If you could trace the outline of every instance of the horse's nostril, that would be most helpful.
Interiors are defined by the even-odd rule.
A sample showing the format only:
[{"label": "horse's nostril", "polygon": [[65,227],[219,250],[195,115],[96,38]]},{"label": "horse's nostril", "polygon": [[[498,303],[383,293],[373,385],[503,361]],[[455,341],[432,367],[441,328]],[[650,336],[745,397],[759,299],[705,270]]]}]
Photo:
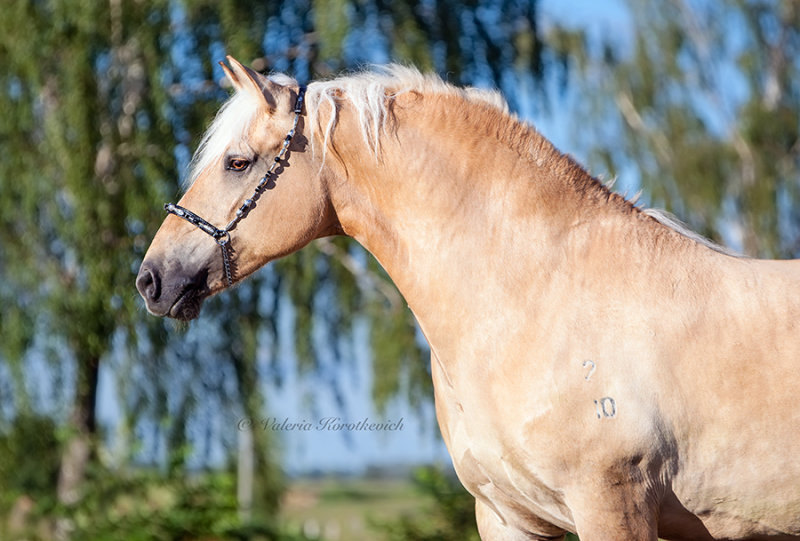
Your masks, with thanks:
[{"label": "horse's nostril", "polygon": [[136,282],[137,288],[141,295],[146,301],[153,302],[157,301],[160,295],[160,279],[157,270],[146,265],[141,266]]}]

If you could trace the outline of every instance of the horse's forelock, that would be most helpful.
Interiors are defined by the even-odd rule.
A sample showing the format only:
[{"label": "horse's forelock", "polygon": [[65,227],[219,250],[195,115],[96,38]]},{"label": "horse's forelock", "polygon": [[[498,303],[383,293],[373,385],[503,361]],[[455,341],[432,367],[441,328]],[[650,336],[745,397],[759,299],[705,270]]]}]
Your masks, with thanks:
[{"label": "horse's forelock", "polygon": [[187,187],[191,185],[200,173],[220,158],[225,151],[233,145],[242,142],[259,107],[259,103],[253,96],[246,92],[237,91],[222,106],[204,135],[191,161],[186,181]]},{"label": "horse's forelock", "polygon": [[[191,161],[186,179],[186,187],[190,186],[200,173],[220,158],[227,149],[243,142],[256,115],[262,105],[257,96],[245,91],[237,91],[223,104],[202,139]],[[280,74],[269,75],[271,81],[282,86],[291,86],[296,85],[296,81],[288,75]]]}]

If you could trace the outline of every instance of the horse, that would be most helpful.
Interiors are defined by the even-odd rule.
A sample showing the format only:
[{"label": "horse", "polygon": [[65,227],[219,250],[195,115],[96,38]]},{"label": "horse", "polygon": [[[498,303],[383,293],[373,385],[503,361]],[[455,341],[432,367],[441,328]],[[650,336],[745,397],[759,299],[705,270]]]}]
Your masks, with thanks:
[{"label": "horse", "polygon": [[800,262],[752,259],[727,253],[656,212],[645,210],[609,189],[530,126],[511,115],[499,93],[458,87],[409,67],[391,66],[301,86],[287,75],[263,76],[229,57],[222,66],[235,91],[207,130],[190,167],[189,185],[178,205],[172,204],[141,265],[136,284],[151,314],[187,320],[197,317],[204,299],[236,284],[268,262],[301,249],[314,239],[335,235],[352,236],[379,261],[399,289],[429,343],[437,418],[459,479],[476,500],[477,527],[483,540],[556,540],[573,531],[584,541],[623,540],[800,539],[800,331]]}]

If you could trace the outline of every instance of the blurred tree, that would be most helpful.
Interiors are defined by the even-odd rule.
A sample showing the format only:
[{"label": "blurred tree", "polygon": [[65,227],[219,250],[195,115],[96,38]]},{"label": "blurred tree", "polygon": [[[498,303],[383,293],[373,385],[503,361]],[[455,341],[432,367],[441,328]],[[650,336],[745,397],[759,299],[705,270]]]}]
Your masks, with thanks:
[{"label": "blurred tree", "polygon": [[[15,496],[24,493],[35,499],[45,498],[52,500],[56,488],[60,458],[60,447],[56,435],[56,423],[50,418],[28,414],[23,414],[16,417],[7,431],[0,433],[0,455],[3,459],[0,463],[0,477],[3,481],[3,491],[0,497],[0,509],[8,509],[13,505]],[[27,459],[32,456],[36,457],[35,461]]]},{"label": "blurred tree", "polygon": [[800,85],[800,4],[792,0],[762,0],[672,1],[627,0],[635,24],[631,44],[610,41],[593,46],[585,33],[559,31],[551,43],[576,58],[583,71],[579,82],[591,127],[581,126],[594,140],[610,140],[601,134],[614,133],[616,145],[597,149],[596,156],[613,172],[633,163],[641,176],[642,186],[657,205],[665,205],[704,234],[727,241],[752,256],[789,257],[800,255],[800,182]]},{"label": "blurred tree", "polygon": [[[44,364],[71,389],[64,403],[53,403],[54,397],[39,397],[50,411],[67,410],[65,433],[57,486],[58,501],[68,510],[79,502],[88,465],[96,457],[99,368],[121,345],[129,363],[189,362],[167,344],[176,334],[162,322],[146,317],[130,284],[152,229],[162,218],[158,203],[175,191],[177,172],[174,143],[178,128],[201,129],[180,117],[173,106],[168,77],[178,72],[170,59],[176,39],[170,39],[173,4],[167,1],[142,3],[119,0],[97,3],[67,0],[45,3],[14,2],[7,6],[8,17],[0,23],[0,62],[5,67],[0,77],[0,134],[9,159],[0,161],[0,210],[3,323],[2,354],[14,382],[8,391],[16,417],[31,409],[30,388],[46,383],[47,375],[30,371],[33,362]],[[253,353],[240,344],[252,341],[253,330],[243,325],[241,331],[224,336],[223,355],[206,363],[230,367],[238,391],[226,394],[231,403],[249,411],[251,404],[259,404],[258,393],[244,355]],[[173,428],[167,436],[169,457],[180,456],[193,396],[185,392],[177,402],[168,395],[171,383],[156,376],[134,382],[140,388],[153,388],[152,420],[171,419]],[[265,511],[276,507],[277,491],[265,438],[258,440]],[[142,407],[125,412],[133,425],[141,420]],[[209,112],[213,100],[209,97],[194,101]],[[219,2],[213,16],[230,8],[230,2]],[[135,355],[145,347],[152,357]],[[136,396],[136,389],[127,388],[128,396]],[[263,34],[263,23],[252,31]]]},{"label": "blurred tree", "polygon": [[480,541],[475,520],[475,500],[462,486],[454,475],[437,467],[430,466],[417,469],[412,476],[419,495],[429,497],[432,504],[429,512],[422,516],[402,516],[398,520],[376,525],[385,531],[387,540],[392,541]]},{"label": "blurred tree", "polygon": [[[33,341],[34,333],[47,336],[50,341],[60,340],[74,358],[73,391],[68,422],[71,431],[64,448],[57,490],[62,503],[75,503],[96,432],[96,404],[99,367],[115,333],[139,309],[129,293],[131,238],[129,226],[147,208],[140,202],[154,197],[154,179],[165,175],[172,162],[169,151],[150,142],[169,135],[168,125],[157,111],[165,94],[148,88],[150,60],[160,27],[157,21],[142,26],[140,41],[124,34],[119,3],[110,4],[73,2],[32,3],[16,2],[8,6],[9,17],[3,19],[0,58],[5,70],[0,78],[3,119],[0,129],[9,158],[0,164],[4,255],[2,264],[4,279],[3,303],[18,323],[2,330],[16,350],[4,349],[8,362],[19,367],[24,349],[16,345]],[[54,363],[66,360],[67,354],[51,358]],[[109,77],[101,80],[95,76],[102,69]],[[18,385],[14,391],[24,395],[25,387]],[[110,25],[97,25],[98,20],[109,21]]]}]

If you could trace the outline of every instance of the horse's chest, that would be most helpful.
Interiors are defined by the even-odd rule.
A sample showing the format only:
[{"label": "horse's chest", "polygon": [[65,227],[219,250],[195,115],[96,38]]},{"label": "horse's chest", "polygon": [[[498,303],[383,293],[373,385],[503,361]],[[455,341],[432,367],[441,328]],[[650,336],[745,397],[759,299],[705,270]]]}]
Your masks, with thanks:
[{"label": "horse's chest", "polygon": [[441,430],[461,482],[475,497],[488,504],[504,522],[524,523],[526,519],[534,516],[559,524],[567,524],[570,520],[557,496],[537,474],[537,465],[524,459],[518,448],[518,435],[514,431],[515,427],[494,413],[494,406],[485,395],[478,393],[459,393],[447,378],[441,368],[434,363],[433,374],[437,416]]}]

